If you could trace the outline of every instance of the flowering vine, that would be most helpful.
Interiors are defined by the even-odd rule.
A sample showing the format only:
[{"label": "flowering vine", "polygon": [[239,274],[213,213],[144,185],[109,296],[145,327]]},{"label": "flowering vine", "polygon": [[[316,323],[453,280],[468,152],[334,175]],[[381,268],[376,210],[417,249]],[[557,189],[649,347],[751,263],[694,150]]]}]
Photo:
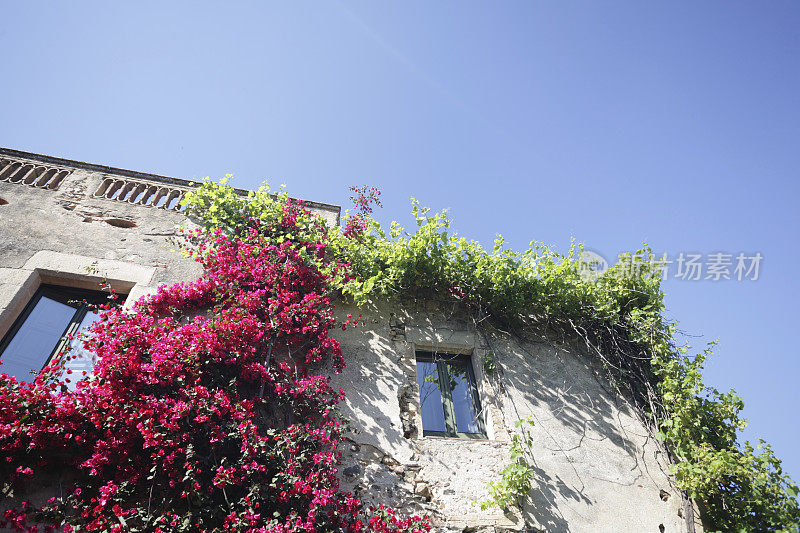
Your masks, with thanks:
[{"label": "flowering vine", "polygon": [[[340,490],[337,469],[343,426],[336,407],[344,393],[330,387],[326,366],[338,372],[346,365],[338,342],[328,334],[337,325],[331,301],[331,280],[347,277],[348,264],[329,260],[325,226],[300,204],[283,196],[280,201],[267,201],[272,218],[242,217],[221,230],[220,223],[185,233],[187,254],[195,257],[205,269],[200,280],[161,287],[156,293],[138,301],[129,312],[107,304],[84,345],[100,359],[90,379],[80,379],[74,392],[59,386],[64,376],[63,354],[27,384],[0,374],[0,477],[4,496],[20,494],[33,481],[57,473],[62,492],[41,507],[24,501],[2,513],[1,521],[18,530],[37,531],[36,521],[48,529],[100,531],[428,531],[427,518],[402,517],[389,508],[366,509],[351,495]],[[359,323],[349,318],[346,325]]]},{"label": "flowering vine", "polygon": [[368,223],[374,210],[373,204],[378,207],[382,207],[380,199],[381,192],[377,187],[364,185],[359,187],[350,187],[352,194],[350,199],[353,204],[355,213],[349,216],[343,233],[344,236],[351,239],[358,236],[363,236],[367,230]]}]

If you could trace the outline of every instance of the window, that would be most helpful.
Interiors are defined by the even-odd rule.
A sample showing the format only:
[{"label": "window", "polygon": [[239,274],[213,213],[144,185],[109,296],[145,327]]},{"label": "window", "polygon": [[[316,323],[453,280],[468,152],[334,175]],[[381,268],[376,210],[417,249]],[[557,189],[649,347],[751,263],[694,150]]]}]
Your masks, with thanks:
[{"label": "window", "polygon": [[420,393],[420,399],[424,436],[446,436],[472,438],[486,438],[475,379],[469,356],[445,354],[429,352],[417,352],[417,377]]},{"label": "window", "polygon": [[107,301],[108,294],[101,292],[66,288],[49,285],[43,285],[36,293],[0,344],[0,373],[5,373],[23,381],[31,381],[34,374],[43,368],[55,354],[63,350],[72,357],[66,361],[65,368],[72,371],[68,388],[74,389],[76,381],[82,377],[84,371],[90,372],[94,364],[94,357],[83,349],[81,341],[77,338],[70,341],[65,336],[84,332],[98,318],[98,314],[93,311],[92,306]]}]

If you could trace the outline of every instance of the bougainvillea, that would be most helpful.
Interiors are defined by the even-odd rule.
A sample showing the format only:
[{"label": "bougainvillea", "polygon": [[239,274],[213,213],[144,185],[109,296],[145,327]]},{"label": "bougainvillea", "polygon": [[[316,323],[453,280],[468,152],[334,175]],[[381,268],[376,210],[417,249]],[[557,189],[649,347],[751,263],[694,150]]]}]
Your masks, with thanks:
[{"label": "bougainvillea", "polygon": [[350,198],[353,204],[354,209],[354,213],[348,213],[347,222],[343,233],[344,237],[351,239],[363,236],[367,230],[368,224],[372,216],[373,210],[373,205],[382,207],[380,200],[381,191],[377,188],[373,186],[362,186],[358,187],[349,187],[353,194]]},{"label": "bougainvillea", "polygon": [[60,386],[65,365],[57,358],[28,384],[0,374],[0,477],[4,494],[18,492],[34,479],[58,479],[59,493],[42,507],[23,502],[0,517],[14,528],[36,530],[31,522],[48,523],[65,531],[429,531],[427,519],[415,516],[404,518],[389,508],[366,509],[349,494],[339,490],[337,446],[344,430],[336,407],[344,392],[330,388],[327,367],[339,372],[345,364],[339,344],[328,332],[337,325],[331,301],[330,276],[346,277],[347,264],[328,260],[324,226],[300,204],[285,198],[272,207],[274,217],[268,225],[258,218],[246,218],[227,231],[200,229],[186,233],[188,253],[201,262],[205,272],[199,280],[164,287],[137,302],[130,311],[107,305],[85,345],[100,358],[90,379],[81,379],[73,393]]}]

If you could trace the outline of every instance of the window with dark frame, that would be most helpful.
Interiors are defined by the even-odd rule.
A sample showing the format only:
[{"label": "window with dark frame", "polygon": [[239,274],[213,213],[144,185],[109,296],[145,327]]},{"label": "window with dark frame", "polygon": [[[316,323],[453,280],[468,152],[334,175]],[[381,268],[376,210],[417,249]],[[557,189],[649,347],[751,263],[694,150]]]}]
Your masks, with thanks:
[{"label": "window with dark frame", "polygon": [[[31,381],[36,373],[49,363],[53,356],[62,351],[67,353],[64,378],[68,378],[67,388],[74,389],[76,381],[91,371],[95,363],[93,356],[84,350],[79,334],[86,331],[99,315],[95,311],[97,305],[108,301],[108,293],[97,291],[68,288],[51,285],[42,285],[36,293],[0,343],[0,371],[22,381]],[[71,334],[74,338],[69,340]]]},{"label": "window with dark frame", "polygon": [[419,387],[421,411],[423,426],[423,436],[444,436],[468,438],[486,438],[485,430],[476,383],[469,355],[457,355],[423,351],[418,351],[416,355],[417,377]]}]

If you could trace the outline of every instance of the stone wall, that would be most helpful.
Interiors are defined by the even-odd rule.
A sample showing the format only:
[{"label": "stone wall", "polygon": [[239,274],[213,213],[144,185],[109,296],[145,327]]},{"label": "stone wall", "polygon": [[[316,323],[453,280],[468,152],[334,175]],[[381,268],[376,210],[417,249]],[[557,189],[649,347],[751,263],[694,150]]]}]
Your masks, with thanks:
[{"label": "stone wall", "polygon": [[[401,508],[431,513],[440,530],[585,531],[643,532],[687,531],[680,492],[671,485],[664,453],[659,443],[653,440],[625,400],[609,390],[584,355],[572,348],[548,342],[523,342],[500,332],[478,333],[470,320],[448,307],[441,309],[431,302],[420,304],[397,302],[357,310],[365,315],[366,325],[338,333],[349,366],[333,380],[347,392],[344,412],[353,426],[342,475],[346,487],[361,493],[365,500],[377,503],[389,501]],[[470,354],[487,425],[488,439],[480,440],[422,436],[414,353],[417,349]],[[522,509],[480,511],[480,502],[488,498],[486,483],[497,479],[509,459],[509,435],[516,421],[530,416],[535,424],[530,431],[533,439],[535,484]],[[483,371],[484,357],[491,351],[497,364],[491,375]],[[340,314],[357,311],[340,305]],[[409,432],[408,419],[415,425]]]}]

